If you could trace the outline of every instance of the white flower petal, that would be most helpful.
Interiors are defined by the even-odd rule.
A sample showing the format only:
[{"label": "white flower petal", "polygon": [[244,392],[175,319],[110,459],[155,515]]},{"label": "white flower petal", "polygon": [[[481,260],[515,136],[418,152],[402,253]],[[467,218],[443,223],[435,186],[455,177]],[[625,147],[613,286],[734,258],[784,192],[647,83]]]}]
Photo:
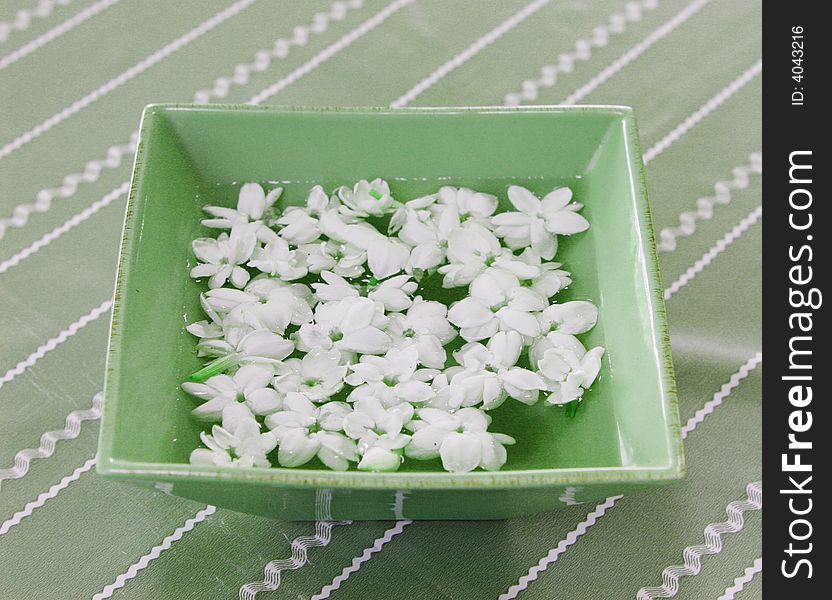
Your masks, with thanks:
[{"label": "white flower petal", "polygon": [[443,467],[450,472],[470,472],[479,466],[482,456],[482,448],[478,435],[469,432],[461,433],[452,432],[445,437],[441,445],[440,451]]},{"label": "white flower petal", "polygon": [[524,213],[535,215],[541,212],[541,202],[532,192],[521,186],[513,185],[508,188],[507,194],[510,201],[516,209]]},{"label": "white flower petal", "polygon": [[248,216],[253,220],[257,220],[262,217],[266,206],[266,196],[262,187],[256,183],[246,183],[241,187],[238,198],[237,207],[238,211]]},{"label": "white flower petal", "polygon": [[357,467],[360,470],[378,472],[386,472],[395,471],[402,465],[402,456],[396,452],[376,446],[368,450],[362,458]]},{"label": "white flower petal", "polygon": [[320,448],[320,440],[309,438],[304,429],[290,429],[281,435],[278,456],[278,461],[281,466],[288,467],[299,467],[311,460],[318,452]]}]

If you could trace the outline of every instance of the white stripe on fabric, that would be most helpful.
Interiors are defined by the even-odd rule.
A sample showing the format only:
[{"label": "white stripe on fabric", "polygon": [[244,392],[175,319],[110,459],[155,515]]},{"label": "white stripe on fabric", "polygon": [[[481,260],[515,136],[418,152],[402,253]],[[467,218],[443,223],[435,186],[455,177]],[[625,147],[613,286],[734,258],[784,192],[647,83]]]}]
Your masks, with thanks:
[{"label": "white stripe on fabric", "polygon": [[0,22],[0,42],[5,42],[13,30],[24,31],[28,29],[34,20],[47,18],[56,6],[67,6],[74,0],[39,0],[38,4],[34,8],[19,10],[15,15],[14,19],[10,21]]},{"label": "white stripe on fabric", "polygon": [[91,408],[72,411],[65,419],[65,426],[62,430],[48,431],[42,434],[38,448],[21,450],[15,454],[12,468],[0,469],[0,486],[3,480],[21,479],[28,472],[32,461],[51,457],[54,453],[58,442],[64,440],[71,440],[77,438],[80,434],[83,421],[96,420],[100,418],[103,404],[103,393],[101,391],[93,397]]},{"label": "white stripe on fabric", "polygon": [[380,25],[390,17],[401,9],[412,3],[415,0],[395,0],[369,19],[320,52],[311,59],[289,74],[261,91],[247,102],[254,105],[261,104],[301,78],[316,69],[322,64]]},{"label": "white stripe on fabric", "polygon": [[599,49],[608,46],[611,36],[623,34],[626,30],[628,23],[636,23],[642,20],[645,11],[655,10],[659,4],[658,0],[643,0],[627,2],[623,15],[620,11],[613,12],[604,24],[593,28],[591,36],[575,40],[574,49],[560,54],[557,59],[557,63],[544,65],[540,70],[539,78],[523,80],[521,91],[507,94],[504,98],[504,105],[515,106],[524,101],[533,101],[538,98],[540,89],[554,87],[557,83],[559,75],[573,72],[577,61],[589,61],[593,54],[593,49]]},{"label": "white stripe on fabric", "polygon": [[100,592],[93,596],[91,600],[104,600],[112,597],[113,593],[124,586],[127,581],[134,578],[163,552],[170,549],[174,543],[178,541],[189,531],[215,513],[216,507],[207,505],[192,517],[188,519],[170,535],[164,538],[162,542],[130,566],[126,572],[118,576],[114,582],[108,585]]},{"label": "white stripe on fabric", "polygon": [[715,258],[724,251],[746,231],[759,220],[762,215],[762,206],[760,205],[755,208],[718,241],[699,259],[665,290],[664,295],[665,300],[669,300],[673,295],[686,285],[709,265],[710,265]]},{"label": "white stripe on fabric", "polygon": [[479,38],[464,50],[443,64],[428,75],[390,104],[391,108],[400,108],[406,106],[425,91],[433,86],[450,73],[478,54],[493,43],[551,2],[551,0],[535,0],[508,18],[486,34]]},{"label": "white stripe on fabric", "polygon": [[757,558],[751,566],[745,569],[743,575],[735,579],[733,585],[729,586],[717,600],[734,600],[737,593],[741,592],[745,587],[749,583],[753,580],[754,576],[762,571],[762,558]]},{"label": "white stripe on fabric", "polygon": [[375,540],[371,546],[365,549],[361,555],[353,559],[350,565],[344,568],[340,574],[333,579],[331,583],[323,587],[320,592],[311,597],[310,600],[324,600],[330,597],[331,593],[339,588],[343,582],[360,569],[363,563],[369,561],[373,554],[380,552],[384,546],[388,543],[396,536],[402,533],[404,529],[414,522],[410,520],[401,520],[396,522],[395,526],[385,531],[383,535]]},{"label": "white stripe on fabric", "polygon": [[316,511],[315,536],[300,536],[291,543],[292,558],[271,561],[264,567],[264,579],[260,582],[253,582],[243,585],[239,591],[239,600],[253,600],[259,592],[274,591],[280,587],[282,572],[299,569],[308,563],[308,549],[315,547],[326,547],[331,541],[331,531],[334,526],[349,524],[353,521],[331,521],[331,492],[327,490],[317,490],[316,495]]},{"label": "white stripe on fabric", "polygon": [[736,373],[731,376],[728,382],[724,384],[718,392],[714,394],[713,398],[694,414],[681,429],[683,439],[687,437],[689,433],[701,424],[707,416],[713,413],[739,384],[743,380],[758,366],[762,363],[763,356],[762,352],[758,352],[745,362]]},{"label": "white stripe on fabric", "polygon": [[39,49],[115,4],[121,0],[101,0],[93,3],[55,27],[8,54],[0,58],[0,71]]},{"label": "white stripe on fabric", "polygon": [[2,240],[8,227],[21,228],[27,224],[30,214],[37,213],[45,213],[51,208],[52,200],[59,198],[67,199],[75,195],[81,183],[92,183],[97,181],[104,169],[112,169],[121,165],[123,158],[134,155],[139,135],[139,131],[134,131],[126,144],[113,145],[108,148],[104,159],[95,159],[87,162],[82,172],[65,175],[60,188],[46,188],[39,191],[36,195],[35,202],[16,206],[13,211],[11,217],[0,218],[0,240]]},{"label": "white stripe on fabric", "polygon": [[128,193],[130,188],[130,181],[125,181],[100,199],[94,202],[89,206],[71,217],[61,225],[55,228],[28,246],[4,261],[0,262],[0,274],[4,273],[17,265],[75,227],[88,219],[100,210]]},{"label": "white stripe on fabric", "polygon": [[61,479],[60,482],[50,487],[47,491],[42,493],[33,501],[26,504],[22,510],[17,512],[11,517],[5,521],[0,526],[0,536],[4,535],[13,527],[17,525],[25,518],[30,517],[35,510],[44,506],[47,501],[55,497],[73,482],[78,480],[82,474],[90,470],[96,463],[95,457],[92,457],[70,474]]},{"label": "white stripe on fabric", "polygon": [[292,36],[288,38],[277,38],[270,49],[262,49],[256,52],[254,60],[250,62],[239,63],[233,69],[233,75],[229,77],[220,77],[215,79],[212,88],[199,90],[195,93],[194,102],[200,104],[206,104],[214,98],[225,98],[233,85],[239,86],[247,84],[252,73],[258,73],[263,72],[269,68],[273,59],[286,59],[292,47],[302,47],[306,45],[312,35],[320,35],[326,32],[333,21],[342,21],[350,10],[358,10],[364,6],[364,0],[336,0],[331,6],[329,11],[316,13],[310,25],[297,25],[292,31]]},{"label": "white stripe on fabric", "polygon": [[576,104],[616,74],[635,60],[651,47],[668,36],[710,2],[712,0],[696,0],[685,6],[682,10],[624,53],[584,85],[579,88],[564,100],[563,104]]},{"label": "white stripe on fabric", "polygon": [[[27,224],[29,216],[34,213],[45,213],[52,207],[52,200],[59,198],[67,199],[75,195],[80,183],[91,183],[97,181],[103,169],[110,169],[118,167],[122,163],[122,158],[134,155],[139,135],[139,131],[133,131],[127,144],[113,145],[106,150],[106,158],[102,160],[97,159],[88,162],[82,173],[65,175],[61,188],[47,188],[39,191],[36,195],[36,201],[32,203],[19,205],[14,209],[11,217],[0,218],[0,241],[4,236],[8,227],[21,228]],[[308,72],[321,64],[318,55],[299,68]],[[367,23],[360,25],[348,35],[353,35]],[[312,33],[319,33],[313,20]],[[301,77],[295,77],[290,83],[282,86],[283,89]],[[281,40],[279,39],[275,41],[275,48]],[[203,89],[196,94],[205,93]],[[194,102],[198,102],[199,98],[195,98]],[[237,85],[233,77],[232,82]],[[332,54],[326,58],[331,58]]]},{"label": "white stripe on fabric", "polygon": [[662,573],[663,584],[659,587],[639,589],[637,600],[655,600],[660,598],[665,599],[675,597],[679,591],[679,582],[682,577],[697,576],[701,571],[701,560],[703,556],[721,553],[723,545],[722,535],[739,533],[744,527],[744,512],[762,510],[762,481],[748,483],[746,490],[746,498],[729,503],[726,508],[727,520],[723,522],[709,524],[704,531],[705,544],[701,545],[686,547],[683,552],[683,565],[667,567]]},{"label": "white stripe on fabric", "polygon": [[762,175],[762,151],[757,151],[750,155],[748,163],[735,167],[732,172],[733,179],[719,181],[713,184],[715,195],[697,198],[695,211],[685,211],[679,214],[679,225],[675,227],[663,228],[658,235],[660,240],[657,246],[658,252],[672,252],[677,248],[677,238],[690,236],[695,233],[698,220],[710,220],[714,214],[715,205],[728,205],[733,199],[733,192],[747,189],[751,182],[751,175]]},{"label": "white stripe on fabric", "polygon": [[744,87],[756,77],[762,73],[762,59],[760,59],[705,103],[669,133],[651,147],[644,153],[643,160],[645,165],[652,161],[707,116]]},{"label": "white stripe on fabric", "polygon": [[230,18],[241,12],[258,0],[238,0],[226,8],[121,73],[115,77],[55,114],[0,148],[0,161],[13,153],[86,107],[98,100],[199,38]]},{"label": "white stripe on fabric", "polygon": [[20,375],[28,368],[33,366],[48,353],[52,351],[58,346],[74,335],[83,328],[109,311],[112,305],[112,301],[108,300],[81,317],[57,335],[40,346],[32,353],[6,372],[0,379],[0,388],[11,381],[16,377]]},{"label": "white stripe on fabric", "polygon": [[[552,564],[572,545],[576,542],[578,537],[584,533],[590,527],[618,502],[623,496],[608,497],[603,503],[598,504],[594,510],[589,514],[586,520],[582,522],[572,531],[554,548],[523,576],[503,594],[499,598],[499,600],[513,600],[526,589],[531,582],[536,580],[541,572],[545,571]],[[747,376],[750,371],[748,365],[754,361],[753,357],[739,369],[719,391],[715,393],[710,403],[715,403],[711,407],[711,412],[736,388],[738,383]],[[692,423],[688,433],[696,428],[703,421],[701,419]],[[724,393],[727,385],[728,392]]]}]

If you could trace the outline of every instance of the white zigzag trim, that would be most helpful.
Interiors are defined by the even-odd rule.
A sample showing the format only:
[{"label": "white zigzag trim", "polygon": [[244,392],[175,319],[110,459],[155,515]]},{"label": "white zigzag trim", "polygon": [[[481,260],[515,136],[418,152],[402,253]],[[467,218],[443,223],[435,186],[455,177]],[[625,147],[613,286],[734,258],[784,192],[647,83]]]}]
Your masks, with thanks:
[{"label": "white zigzag trim", "polygon": [[400,108],[406,106],[422,93],[479,53],[548,4],[552,0],[535,0],[511,16],[489,32],[478,39],[464,50],[443,64],[390,104],[391,108]]},{"label": "white zigzag trim", "polygon": [[[627,2],[624,13],[615,12],[610,15],[607,23],[593,28],[591,37],[578,39],[574,45],[574,50],[559,54],[557,63],[545,65],[540,68],[540,76],[535,79],[527,79],[523,81],[521,91],[507,94],[504,98],[504,105],[515,106],[524,101],[533,101],[539,97],[540,88],[551,88],[556,84],[559,75],[573,72],[577,61],[588,61],[592,56],[593,48],[603,48],[608,46],[611,35],[621,34],[626,30],[628,23],[637,23],[643,19],[643,12],[655,10],[659,4],[659,0],[643,0]],[[568,104],[573,102],[564,102]]]},{"label": "white zigzag trim", "polygon": [[726,506],[727,521],[709,524],[704,531],[705,544],[685,548],[683,552],[683,565],[667,567],[662,573],[663,582],[661,587],[643,588],[638,592],[637,600],[654,600],[658,598],[672,598],[679,592],[679,581],[681,577],[698,575],[701,570],[701,556],[717,554],[722,551],[722,534],[733,534],[742,530],[744,526],[744,512],[762,510],[762,481],[748,483],[746,490],[746,499],[734,501]]},{"label": "white zigzag trim", "polygon": [[[586,84],[579,88],[564,100],[563,104],[576,104],[636,59],[655,44],[663,39],[684,23],[712,0],[696,0],[689,4],[678,13],[614,61]],[[551,86],[556,82],[551,76]]]},{"label": "white zigzag trim", "polygon": [[26,475],[32,461],[52,457],[58,442],[62,440],[71,440],[77,438],[80,434],[83,421],[100,419],[103,402],[103,394],[101,391],[93,397],[91,408],[73,411],[65,418],[65,426],[63,430],[48,431],[41,435],[39,447],[34,449],[25,449],[18,452],[14,458],[14,466],[6,469],[0,469],[0,485],[5,480],[19,479]]},{"label": "white zigzag trim", "polygon": [[67,19],[57,26],[53,28],[5,56],[0,59],[0,70],[4,69],[59,37],[113,5],[121,0],[99,0]]},{"label": "white zigzag trim", "polygon": [[715,205],[728,205],[732,200],[732,192],[749,188],[752,174],[762,175],[762,152],[758,151],[751,154],[748,163],[734,168],[732,172],[733,176],[732,180],[717,181],[714,185],[715,196],[701,197],[696,201],[697,210],[682,212],[679,216],[679,226],[662,229],[659,233],[660,241],[657,246],[658,252],[670,252],[676,249],[678,237],[686,237],[695,233],[697,221],[712,219]]},{"label": "white zigzag trim", "polygon": [[762,362],[763,356],[762,352],[758,352],[742,365],[739,370],[730,377],[729,382],[725,383],[718,392],[714,394],[713,398],[694,414],[681,429],[683,439],[701,423],[702,423],[707,416],[713,413],[738,385],[744,379]]},{"label": "white zigzag trim", "polygon": [[372,546],[366,548],[360,556],[353,559],[350,565],[344,568],[341,573],[334,578],[331,583],[323,587],[321,591],[310,598],[310,600],[324,600],[330,597],[331,593],[340,588],[340,585],[361,568],[362,564],[370,560],[373,554],[380,552],[385,545],[392,540],[392,538],[402,533],[407,526],[411,525],[414,522],[410,520],[401,520],[396,522],[395,526],[385,531],[383,535],[375,540]]},{"label": "white zigzag trim", "polygon": [[331,6],[329,12],[322,12],[314,14],[311,25],[299,25],[294,28],[292,37],[276,39],[271,49],[266,49],[256,52],[254,61],[236,65],[233,70],[233,77],[220,77],[214,80],[212,89],[205,89],[195,92],[194,103],[205,104],[210,102],[212,98],[225,98],[233,85],[247,85],[252,72],[260,73],[269,68],[273,59],[283,59],[287,57],[292,46],[301,47],[306,45],[311,35],[322,34],[328,30],[332,21],[343,21],[350,9],[361,9],[364,5],[364,0],[336,0]]},{"label": "white zigzag trim", "polygon": [[0,525],[0,536],[4,535],[13,527],[17,525],[25,518],[31,516],[34,510],[40,508],[49,500],[55,497],[73,482],[78,480],[82,474],[90,470],[96,463],[95,457],[87,460],[84,464],[77,468],[69,475],[61,479],[59,483],[52,486],[45,492],[40,494],[37,499],[25,505],[23,509],[15,514]]},{"label": "white zigzag trim", "polygon": [[0,218],[0,240],[2,240],[8,227],[21,228],[28,222],[29,215],[33,213],[45,213],[51,208],[52,200],[59,198],[67,199],[73,196],[81,183],[92,183],[98,180],[102,171],[106,168],[110,169],[118,167],[125,156],[131,156],[135,154],[139,131],[133,131],[127,144],[113,145],[107,149],[105,158],[92,160],[87,162],[82,173],[69,174],[64,177],[61,187],[42,189],[36,195],[36,202],[29,204],[22,204],[15,207],[11,217]]},{"label": "white zigzag trim", "polygon": [[645,152],[643,156],[643,161],[645,165],[649,163],[685,134],[703,119],[729,99],[762,72],[762,59],[760,59],[688,117],[684,121]]},{"label": "white zigzag trim", "polygon": [[130,182],[126,181],[114,189],[99,200],[95,202],[88,207],[71,217],[61,225],[46,234],[5,261],[0,262],[0,274],[4,273],[17,265],[22,261],[38,251],[89,218],[103,208],[110,204],[115,200],[128,193],[130,188]]},{"label": "white zigzag trim", "polygon": [[698,260],[664,291],[664,299],[668,300],[677,292],[691,281],[695,276],[701,272],[720,254],[747,230],[759,220],[762,215],[762,205],[755,208],[723,237],[718,241]]},{"label": "white zigzag trim", "polygon": [[35,363],[68,339],[73,336],[81,329],[98,318],[109,310],[112,305],[112,300],[107,300],[73,323],[57,335],[40,346],[26,358],[10,369],[0,378],[0,388],[5,384],[9,382],[29,368],[35,365]]},{"label": "white zigzag trim", "polygon": [[173,41],[86,95],[0,148],[0,160],[6,157],[78,112],[126,83],[153,66],[197,39],[230,18],[252,5],[257,0],[239,0]]},{"label": "white zigzag trim", "polygon": [[189,531],[215,513],[216,507],[211,505],[207,505],[181,526],[174,530],[172,534],[164,538],[160,544],[152,548],[150,552],[131,565],[126,572],[118,576],[114,582],[108,585],[100,592],[93,596],[91,600],[104,600],[112,597],[113,593],[124,586],[128,580],[135,578],[140,571],[144,569],[163,552],[171,548],[172,544],[179,540]]},{"label": "white zigzag trim", "polygon": [[762,558],[757,558],[751,566],[746,568],[743,575],[735,579],[733,585],[727,588],[717,600],[734,600],[736,594],[742,591],[748,583],[749,583],[753,580],[754,576],[762,571]]},{"label": "white zigzag trim", "polygon": [[331,517],[330,507],[331,501],[331,492],[327,490],[317,490],[316,495],[316,519],[315,527],[316,531],[314,536],[300,536],[291,543],[292,558],[271,561],[264,567],[264,578],[262,582],[253,582],[243,585],[239,591],[239,600],[254,600],[258,593],[264,591],[274,591],[280,586],[282,571],[296,570],[308,563],[307,553],[309,548],[327,546],[331,539],[332,526],[352,524],[352,521],[330,521]]},{"label": "white zigzag trim", "polygon": [[29,28],[33,20],[45,18],[49,16],[56,5],[66,6],[72,2],[72,0],[40,0],[35,8],[19,10],[12,21],[0,22],[0,42],[6,41],[13,30],[23,31]]},{"label": "white zigzag trim", "polygon": [[[534,566],[529,570],[528,574],[521,577],[516,584],[510,587],[507,592],[500,596],[498,600],[512,600],[528,587],[529,583],[537,579],[539,573],[547,569],[550,565],[558,560],[559,556],[575,543],[580,536],[620,500],[623,496],[608,497],[603,503],[597,505],[594,511],[589,514],[586,520],[582,522],[571,532],[554,548]],[[715,398],[728,386],[730,390],[720,400],[711,407],[711,413],[737,385],[730,384],[736,380],[737,384],[748,375],[747,374],[753,359],[743,365],[729,380],[714,397]],[[687,423],[691,425],[685,435],[697,427],[704,419],[692,420]]]},{"label": "white zigzag trim", "polygon": [[513,585],[504,593],[499,596],[498,600],[512,600],[528,587],[529,583],[536,580],[540,572],[544,571],[553,563],[572,545],[599,519],[624,496],[620,495],[609,497],[588,514],[586,519],[579,524],[574,530],[568,533],[566,537],[534,566],[530,569],[528,573],[520,578],[517,584]]},{"label": "white zigzag trim", "polygon": [[307,74],[369,32],[381,24],[398,11],[413,2],[415,0],[395,0],[369,19],[317,54],[311,59],[285,77],[264,89],[249,100],[249,104],[257,105],[272,97]]}]

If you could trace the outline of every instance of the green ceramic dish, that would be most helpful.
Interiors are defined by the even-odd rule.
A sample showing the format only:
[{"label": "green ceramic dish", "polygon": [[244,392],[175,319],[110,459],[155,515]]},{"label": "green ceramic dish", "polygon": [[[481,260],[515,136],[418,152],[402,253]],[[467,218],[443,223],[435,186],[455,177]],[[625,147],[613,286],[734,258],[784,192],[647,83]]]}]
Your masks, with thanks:
[{"label": "green ceramic dish", "polygon": [[[322,517],[322,500],[329,500],[328,519],[484,519],[522,515],[683,477],[682,444],[662,294],[636,125],[629,107],[568,107],[385,109],[256,108],[247,106],[150,105],[144,112],[122,243],[109,348],[104,410],[97,469],[103,476],[158,486],[178,495],[237,510],[289,519]],[[510,448],[508,462],[500,472],[445,473],[437,463],[409,463],[396,473],[336,472],[323,469],[240,469],[190,466],[187,460],[202,427],[189,416],[195,402],[178,385],[201,364],[195,355],[195,342],[182,326],[201,317],[197,296],[203,285],[189,278],[191,240],[201,234],[202,204],[234,205],[239,182],[280,180],[286,198],[301,199],[315,182],[328,187],[370,177],[387,178],[395,195],[404,198],[434,190],[444,182],[469,186],[504,197],[508,183],[516,182],[541,193],[559,184],[570,184],[592,226],[588,232],[563,241],[558,256],[575,275],[574,283],[558,300],[589,298],[600,307],[600,322],[584,339],[587,346],[602,345],[607,349],[600,377],[572,420],[559,408],[508,402],[494,412],[494,430],[516,436],[518,444]]]}]

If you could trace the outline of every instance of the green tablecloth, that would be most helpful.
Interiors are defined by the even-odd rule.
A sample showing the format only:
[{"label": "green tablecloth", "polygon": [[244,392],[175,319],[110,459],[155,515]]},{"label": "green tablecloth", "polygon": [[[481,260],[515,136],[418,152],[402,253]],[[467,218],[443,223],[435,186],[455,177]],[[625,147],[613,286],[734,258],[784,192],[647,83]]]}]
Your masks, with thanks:
[{"label": "green tablecloth", "polygon": [[[760,598],[760,530],[761,284],[761,62],[760,2],[750,0],[613,0],[362,1],[208,0],[170,3],[162,0],[2,0],[0,15],[0,480],[0,599],[253,597],[249,582],[269,581],[257,598],[483,598],[562,599],[735,597]],[[555,512],[503,522],[368,522],[334,526],[275,522],[100,479],[92,467],[98,430],[93,398],[102,389],[109,306],[125,199],[118,186],[130,176],[131,134],[144,104],[161,101],[245,102],[269,86],[267,103],[322,105],[480,105],[576,102],[633,105],[640,123],[656,229],[663,231],[662,271],[665,280],[682,420],[688,424],[686,481],[603,504],[570,504]]]}]

